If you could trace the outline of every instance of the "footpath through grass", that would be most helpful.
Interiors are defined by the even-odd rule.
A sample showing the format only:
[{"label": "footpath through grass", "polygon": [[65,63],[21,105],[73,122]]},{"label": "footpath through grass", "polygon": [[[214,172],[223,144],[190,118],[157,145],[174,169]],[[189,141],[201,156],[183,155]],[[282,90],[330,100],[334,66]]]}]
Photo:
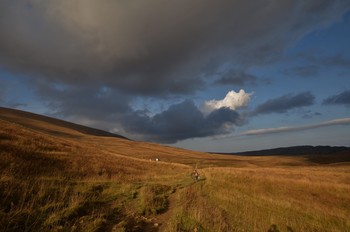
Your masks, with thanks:
[{"label": "footpath through grass", "polygon": [[[91,143],[87,140],[75,140],[51,136],[0,120],[0,231],[115,231],[119,232],[138,231],[163,231],[176,232],[199,231],[204,232],[259,231],[296,231],[350,231],[350,165],[336,166],[303,166],[302,160],[297,161],[298,166],[288,166],[272,167],[281,162],[278,157],[244,160],[240,158],[242,162],[233,162],[231,158],[216,160],[214,156],[204,162],[200,162],[200,153],[185,162],[200,167],[201,181],[195,182],[190,178],[191,166],[175,163],[150,161],[151,151],[144,159],[134,158],[133,152],[143,154],[143,150],[128,141],[128,149],[114,145],[105,151],[102,144]],[[159,227],[156,219],[166,212],[168,221]],[[125,157],[118,149],[130,153]],[[208,168],[211,164],[217,166],[226,166]],[[169,202],[170,196],[172,201],[171,206]],[[262,164],[267,167],[257,167]]]},{"label": "footpath through grass", "polygon": [[180,191],[177,198],[178,206],[170,221],[166,231],[271,231],[340,231],[350,231],[350,187],[349,182],[350,176],[349,167],[333,167],[319,166],[321,167],[275,168],[208,168],[201,171],[205,176],[205,181],[201,181]]},{"label": "footpath through grass", "polygon": [[[178,185],[171,181],[163,182],[156,179],[152,179],[135,182],[124,182],[112,180],[94,179],[73,180],[73,179],[23,179],[7,178],[1,177],[0,182],[0,231],[113,231],[140,231],[147,226],[153,227],[154,225],[146,218],[151,218],[166,211],[168,206],[168,197]],[[175,176],[178,178],[190,178],[185,176]]]},{"label": "footpath through grass", "polygon": [[176,186],[188,177],[189,168],[184,165],[137,159],[129,157],[115,155],[85,143],[44,135],[14,124],[0,121],[0,231],[136,231],[146,227],[148,222],[142,217],[159,214],[167,208],[167,197]]}]

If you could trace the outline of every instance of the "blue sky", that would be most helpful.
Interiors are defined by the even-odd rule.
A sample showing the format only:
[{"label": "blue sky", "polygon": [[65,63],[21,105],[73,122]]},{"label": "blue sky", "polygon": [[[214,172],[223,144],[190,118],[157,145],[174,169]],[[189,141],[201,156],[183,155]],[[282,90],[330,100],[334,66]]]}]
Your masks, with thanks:
[{"label": "blue sky", "polygon": [[2,33],[0,40],[0,106],[16,108],[47,115],[121,134],[133,139],[154,142],[203,151],[232,152],[300,145],[321,145],[350,146],[350,38],[350,1],[280,1],[268,0],[249,4],[237,1],[188,1],[164,2],[157,0],[139,2],[91,1],[52,1],[48,2],[32,1],[4,1],[0,3],[0,29]]}]

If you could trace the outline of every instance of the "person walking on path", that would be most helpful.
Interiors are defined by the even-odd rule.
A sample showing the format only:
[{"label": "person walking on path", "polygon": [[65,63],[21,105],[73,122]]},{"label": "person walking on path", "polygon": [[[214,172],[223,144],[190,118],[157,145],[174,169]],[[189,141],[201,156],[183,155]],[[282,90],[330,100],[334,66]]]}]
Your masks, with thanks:
[{"label": "person walking on path", "polygon": [[196,182],[199,180],[199,174],[197,170],[195,168],[194,170],[191,175],[192,175],[192,176]]}]

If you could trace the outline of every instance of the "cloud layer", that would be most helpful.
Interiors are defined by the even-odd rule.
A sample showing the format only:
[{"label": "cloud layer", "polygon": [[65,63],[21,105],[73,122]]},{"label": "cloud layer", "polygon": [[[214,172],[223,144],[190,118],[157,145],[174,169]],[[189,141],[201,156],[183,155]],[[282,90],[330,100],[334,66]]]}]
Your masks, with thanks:
[{"label": "cloud layer", "polygon": [[336,95],[331,96],[323,101],[323,104],[328,105],[341,105],[350,106],[350,90],[347,90],[343,92]]},{"label": "cloud layer", "polygon": [[190,94],[203,86],[203,81],[199,78],[200,72],[212,58],[217,57],[220,67],[220,61],[242,64],[257,64],[269,60],[289,44],[313,28],[337,19],[350,7],[349,1],[320,0],[298,2],[274,0],[250,2],[225,0],[212,1],[208,0],[194,1],[179,0],[170,2],[159,0],[135,1],[92,0],[12,1],[5,0],[0,2],[0,30],[2,34],[0,41],[0,61],[1,65],[12,70],[44,76],[47,79],[79,84],[83,81],[107,85],[122,92],[155,96],[165,94]]},{"label": "cloud layer", "polygon": [[218,74],[220,75],[220,78],[214,82],[216,83],[214,84],[223,85],[231,85],[238,86],[251,85],[255,85],[257,80],[257,77],[253,75],[243,71],[239,71],[231,69],[226,72]]},{"label": "cloud layer", "polygon": [[314,103],[315,97],[309,92],[301,92],[303,93],[295,94],[287,94],[277,98],[273,99],[271,99],[257,106],[255,110],[254,110],[252,114],[255,115],[263,114],[276,113],[285,113],[290,110],[292,109],[313,105]]},{"label": "cloud layer", "polygon": [[269,128],[263,129],[250,130],[242,133],[239,135],[245,135],[249,136],[254,135],[260,135],[276,133],[292,132],[313,129],[330,126],[339,125],[346,125],[350,124],[350,118],[344,118],[342,119],[337,119],[323,122],[316,124],[302,126],[288,127]]},{"label": "cloud layer", "polygon": [[[222,106],[216,108],[205,114],[190,100],[186,100],[180,103],[176,103],[171,105],[166,109],[156,114],[151,114],[146,110],[136,110],[129,106],[130,99],[123,95],[106,87],[98,89],[91,87],[89,89],[83,88],[52,86],[48,85],[44,82],[41,87],[42,94],[46,95],[52,107],[56,109],[56,114],[61,115],[75,121],[83,122],[92,126],[122,134],[137,140],[143,140],[164,143],[175,143],[178,141],[190,138],[195,138],[228,134],[232,132],[236,126],[242,125],[245,121],[244,117],[235,110]],[[78,97],[85,92],[91,92],[88,96],[82,98]]]},{"label": "cloud layer", "polygon": [[[256,83],[258,78],[246,71],[250,67],[268,63],[277,60],[282,51],[311,30],[326,25],[339,19],[350,7],[350,2],[346,0],[315,0],[301,1],[279,0],[256,1],[220,0],[181,0],[171,1],[155,0],[133,1],[98,0],[52,0],[48,1],[34,0],[21,1],[13,0],[2,0],[0,4],[0,67],[30,80],[32,87],[39,96],[56,114],[72,118],[83,118],[105,129],[114,125],[132,136],[155,141],[174,142],[182,139],[222,134],[232,131],[235,125],[240,125],[243,119],[236,110],[247,105],[251,95],[241,90],[239,93],[231,92],[222,100],[213,100],[205,103],[205,115],[190,100],[174,105],[175,99],[188,99],[214,82],[218,84],[240,86]],[[255,115],[276,112],[285,112],[294,108],[311,105],[315,99],[311,93],[307,92],[295,95],[287,95],[268,101],[256,108]],[[163,99],[170,99],[172,103],[159,113],[151,116],[143,111],[136,111],[133,102],[141,98],[156,100]],[[219,80],[214,80],[226,64],[242,68],[238,70],[232,69],[222,74]],[[347,62],[339,57],[336,62]]]},{"label": "cloud layer", "polygon": [[239,114],[235,111],[225,107],[220,108],[213,111],[205,117],[202,112],[196,107],[193,101],[187,100],[181,103],[172,105],[166,110],[151,117],[141,112],[134,112],[127,115],[122,119],[124,128],[128,131],[136,135],[138,134],[139,138],[164,143],[174,143],[178,141],[190,138],[194,138],[218,135],[231,133],[236,125],[240,125],[244,122]]}]

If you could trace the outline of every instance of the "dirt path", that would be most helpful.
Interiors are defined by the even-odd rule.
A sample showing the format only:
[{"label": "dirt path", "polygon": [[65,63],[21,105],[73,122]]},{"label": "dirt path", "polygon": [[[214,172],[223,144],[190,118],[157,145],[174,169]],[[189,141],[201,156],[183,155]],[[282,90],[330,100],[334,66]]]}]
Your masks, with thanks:
[{"label": "dirt path", "polygon": [[160,214],[155,217],[155,222],[159,227],[159,232],[160,232],[164,231],[167,224],[172,215],[174,210],[176,207],[176,197],[178,190],[179,189],[175,189],[175,190],[168,198],[168,205],[167,209],[164,213]]},{"label": "dirt path", "polygon": [[[136,215],[132,215],[126,219],[127,227],[127,231],[132,232],[164,232],[170,219],[173,214],[176,207],[177,201],[176,197],[178,196],[179,192],[192,185],[196,183],[194,182],[183,186],[177,186],[169,195],[167,199],[168,200],[168,204],[165,210],[161,213],[152,217],[147,217]],[[109,231],[113,232],[118,231],[118,226],[116,223],[113,228]]]},{"label": "dirt path", "polygon": [[180,186],[174,189],[174,191],[169,195],[168,200],[168,206],[164,212],[155,216],[152,218],[147,220],[151,222],[148,226],[144,227],[143,230],[145,232],[161,232],[165,231],[166,226],[168,223],[170,219],[173,214],[176,207],[176,203],[177,201],[176,197],[180,191],[189,186],[190,185],[186,186]]},{"label": "dirt path", "polygon": [[[124,226],[128,228],[127,229],[126,231],[133,232],[160,232],[164,231],[168,222],[172,215],[174,210],[176,207],[176,198],[178,191],[185,187],[178,187],[167,197],[168,203],[167,207],[164,211],[164,212],[157,215],[151,217],[147,217],[136,215],[129,215],[129,217],[125,220],[127,225]],[[113,228],[108,231],[114,232],[119,231],[118,228],[119,228],[117,224],[115,224]]]},{"label": "dirt path", "polygon": [[191,182],[190,184],[183,186],[179,186],[176,188],[174,190],[169,196],[168,199],[168,206],[165,212],[154,217],[152,221],[154,221],[154,226],[158,226],[158,230],[152,230],[162,232],[165,230],[167,223],[168,225],[169,220],[173,214],[176,207],[176,201],[177,201],[176,197],[180,191],[194,184],[195,184],[195,182]]}]

